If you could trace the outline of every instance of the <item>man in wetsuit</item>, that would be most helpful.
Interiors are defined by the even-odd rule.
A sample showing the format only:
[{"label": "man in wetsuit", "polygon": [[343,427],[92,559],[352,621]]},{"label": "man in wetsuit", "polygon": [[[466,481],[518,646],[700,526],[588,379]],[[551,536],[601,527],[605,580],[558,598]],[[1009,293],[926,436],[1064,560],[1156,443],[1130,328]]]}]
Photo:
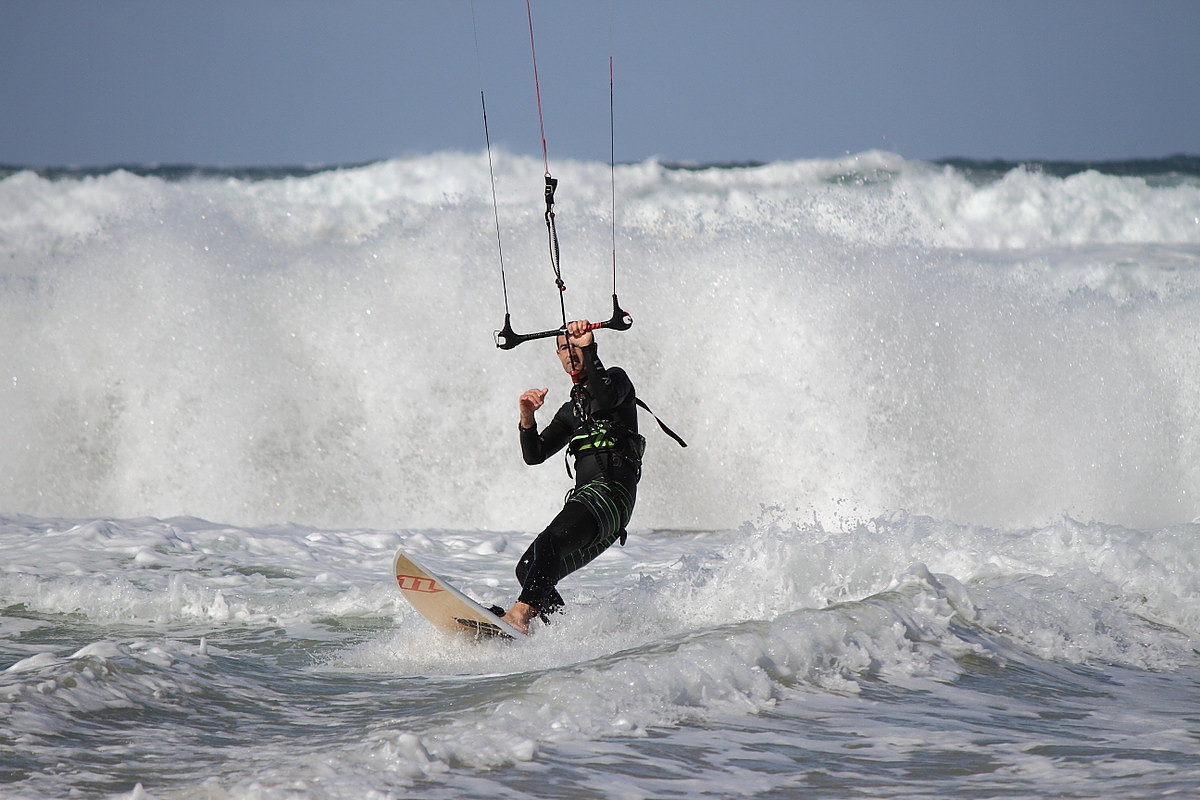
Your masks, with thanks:
[{"label": "man in wetsuit", "polygon": [[587,320],[569,322],[565,334],[557,337],[557,352],[565,370],[574,380],[570,396],[539,434],[534,413],[543,406],[548,389],[529,389],[519,399],[520,444],[525,463],[538,465],[565,447],[574,458],[576,482],[561,511],[522,556],[515,571],[523,591],[503,618],[525,633],[532,618],[556,612],[564,603],[555,586],[562,578],[590,562],[619,539],[624,544],[627,526],[634,506],[645,442],[638,432],[634,387],[621,367],[606,368],[598,358],[596,345]]}]

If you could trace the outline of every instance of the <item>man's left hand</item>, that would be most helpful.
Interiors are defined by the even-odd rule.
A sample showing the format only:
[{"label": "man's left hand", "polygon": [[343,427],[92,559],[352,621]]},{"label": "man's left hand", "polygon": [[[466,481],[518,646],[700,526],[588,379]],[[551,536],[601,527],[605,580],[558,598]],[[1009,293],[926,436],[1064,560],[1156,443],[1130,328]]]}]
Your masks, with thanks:
[{"label": "man's left hand", "polygon": [[567,331],[569,338],[571,344],[580,348],[589,346],[593,343],[594,339],[593,333],[590,329],[590,322],[586,319],[569,322],[567,325]]}]

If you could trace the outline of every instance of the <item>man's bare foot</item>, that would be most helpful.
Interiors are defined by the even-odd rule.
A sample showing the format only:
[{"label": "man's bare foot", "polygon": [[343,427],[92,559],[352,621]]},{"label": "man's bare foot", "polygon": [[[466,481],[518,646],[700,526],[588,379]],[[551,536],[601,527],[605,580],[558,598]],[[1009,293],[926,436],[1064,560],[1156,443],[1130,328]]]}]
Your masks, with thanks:
[{"label": "man's bare foot", "polygon": [[529,623],[537,613],[537,610],[531,605],[518,601],[504,614],[502,618],[522,633],[529,634]]}]

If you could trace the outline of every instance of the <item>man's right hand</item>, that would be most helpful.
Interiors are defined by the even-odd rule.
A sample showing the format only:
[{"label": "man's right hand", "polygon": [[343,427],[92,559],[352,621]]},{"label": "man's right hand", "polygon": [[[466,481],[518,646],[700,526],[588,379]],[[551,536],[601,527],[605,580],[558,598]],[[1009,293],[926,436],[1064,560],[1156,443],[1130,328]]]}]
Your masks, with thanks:
[{"label": "man's right hand", "polygon": [[535,427],[535,412],[543,406],[549,388],[540,389],[529,389],[520,396],[519,401],[520,427],[527,429]]}]

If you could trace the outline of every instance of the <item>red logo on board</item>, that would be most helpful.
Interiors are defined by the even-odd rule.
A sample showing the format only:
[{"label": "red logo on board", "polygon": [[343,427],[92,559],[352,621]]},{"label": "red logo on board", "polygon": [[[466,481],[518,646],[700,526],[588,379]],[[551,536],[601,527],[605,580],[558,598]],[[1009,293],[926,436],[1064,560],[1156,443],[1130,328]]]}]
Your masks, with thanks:
[{"label": "red logo on board", "polygon": [[420,576],[397,574],[396,579],[402,591],[412,591],[424,593],[436,593],[444,591],[433,579],[425,576]]}]

